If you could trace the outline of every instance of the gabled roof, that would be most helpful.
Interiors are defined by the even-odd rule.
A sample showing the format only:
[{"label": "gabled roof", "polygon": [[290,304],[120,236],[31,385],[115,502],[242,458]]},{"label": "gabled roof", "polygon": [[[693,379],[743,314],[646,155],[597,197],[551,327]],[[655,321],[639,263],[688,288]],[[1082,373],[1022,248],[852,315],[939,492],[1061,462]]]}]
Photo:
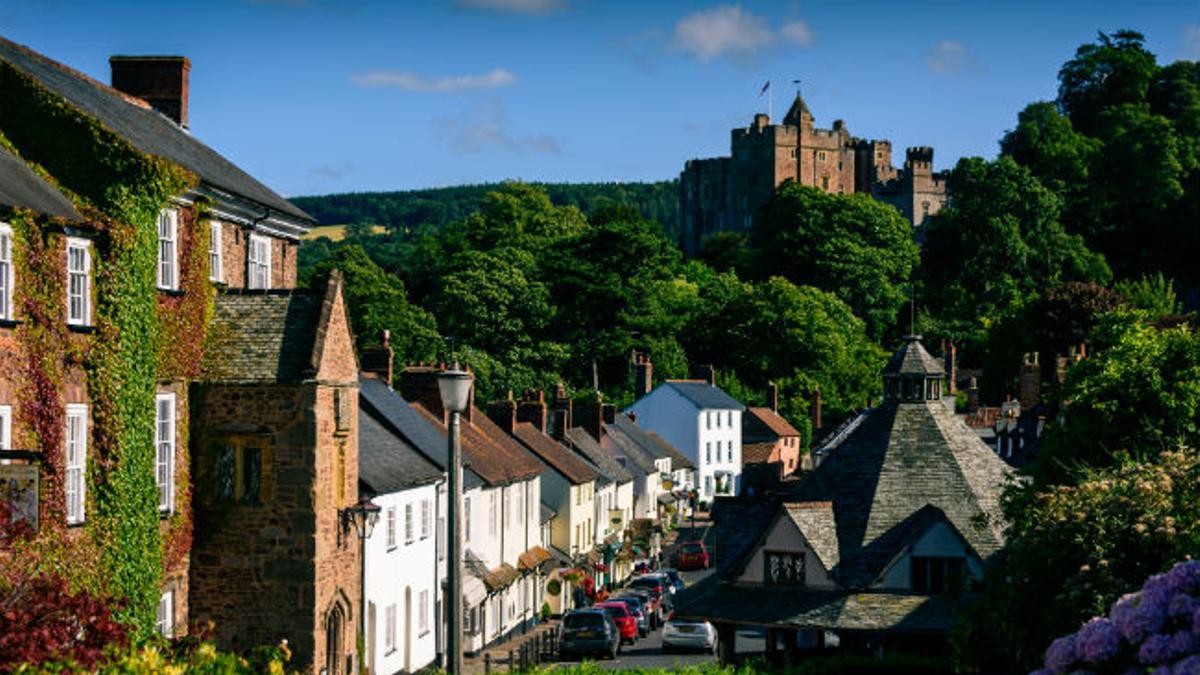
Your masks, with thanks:
[{"label": "gabled roof", "polygon": [[906,374],[935,376],[944,375],[944,369],[942,361],[931,356],[922,345],[918,335],[906,335],[904,339],[904,344],[890,359],[883,371],[883,375],[906,375]]},{"label": "gabled roof", "polygon": [[228,291],[217,296],[204,355],[201,379],[205,381],[228,383],[297,383],[314,376],[312,360],[323,297],[319,292],[297,289],[286,291]]},{"label": "gabled roof", "polygon": [[610,429],[615,427],[636,444],[645,454],[653,459],[670,459],[671,455],[664,446],[665,441],[660,442],[651,437],[651,431],[638,426],[627,414],[619,413],[614,416],[614,423],[607,425]]},{"label": "gabled roof", "polygon": [[73,221],[83,221],[82,217],[75,209],[70,200],[55,187],[38,175],[22,160],[10,152],[4,145],[0,144],[0,206],[27,208],[49,216],[64,218]]},{"label": "gabled roof", "polygon": [[744,410],[745,406],[718,387],[702,380],[666,380],[659,387],[668,387],[676,392],[699,409],[721,409]]},{"label": "gabled roof", "polygon": [[[446,471],[448,463],[448,447],[445,431],[409,405],[399,394],[382,381],[374,378],[359,378],[360,409],[369,413],[392,432],[399,435],[442,471]],[[480,477],[471,470],[469,461],[464,456],[463,481],[464,489],[470,489],[481,485]]]},{"label": "gabled roof", "polygon": [[201,142],[194,136],[141,100],[124,94],[25,47],[0,37],[0,62],[6,63],[124,138],[141,151],[164,158],[198,175],[204,183],[257,203],[301,222],[306,226],[316,222],[313,218]]},{"label": "gabled roof", "polygon": [[[461,434],[464,462],[469,462],[472,470],[489,486],[501,486],[538,476],[545,468],[541,461],[496,426],[476,407],[471,414],[471,422],[464,416],[461,422]],[[408,404],[430,423],[436,425],[444,435],[446,426],[418,402],[412,402]]]},{"label": "gabled roof", "polygon": [[515,425],[513,435],[544,462],[573,484],[578,485],[596,480],[600,476],[584,460],[528,422]]},{"label": "gabled roof", "polygon": [[435,483],[444,477],[443,471],[423,456],[405,440],[388,429],[369,412],[360,410],[358,428],[359,450],[359,480],[369,494],[379,495],[402,491],[413,487]]},{"label": "gabled roof", "polygon": [[600,475],[619,485],[633,480],[633,475],[609,453],[603,450],[597,441],[584,429],[580,427],[574,427],[567,430],[564,435],[571,448],[584,457],[599,470]]},{"label": "gabled roof", "polygon": [[839,553],[835,518],[831,502],[793,502],[784,504],[783,510],[800,531],[826,571],[834,570],[839,561]]},{"label": "gabled roof", "polygon": [[764,407],[750,407],[742,417],[742,434],[743,442],[773,441],[783,437],[797,437],[801,435],[787,420],[770,408]]},{"label": "gabled roof", "polygon": [[656,459],[666,458],[658,444],[654,442],[624,414],[615,415],[613,423],[607,425],[608,436],[619,450],[642,472],[648,475],[654,475],[658,473],[658,468],[655,463]]},{"label": "gabled roof", "polygon": [[646,433],[648,437],[661,447],[663,451],[671,458],[672,462],[671,466],[673,471],[682,469],[695,470],[695,466],[689,458],[655,432],[646,430]]},{"label": "gabled roof", "polygon": [[770,462],[770,458],[775,449],[776,443],[774,440],[769,442],[743,443],[742,448],[742,460],[743,464],[765,464]]}]

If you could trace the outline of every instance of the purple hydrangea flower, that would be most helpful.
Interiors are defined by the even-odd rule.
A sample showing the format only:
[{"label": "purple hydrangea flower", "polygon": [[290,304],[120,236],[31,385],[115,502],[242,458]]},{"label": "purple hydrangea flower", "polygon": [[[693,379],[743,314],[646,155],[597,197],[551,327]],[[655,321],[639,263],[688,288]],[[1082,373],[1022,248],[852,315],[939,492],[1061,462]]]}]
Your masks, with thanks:
[{"label": "purple hydrangea flower", "polygon": [[1161,573],[1150,576],[1143,585],[1143,594],[1147,593],[1171,595],[1178,589],[1173,587],[1173,583],[1174,579],[1166,573]]},{"label": "purple hydrangea flower", "polygon": [[1185,629],[1174,633],[1170,635],[1171,658],[1175,659],[1190,655],[1197,651],[1197,646],[1200,641],[1192,635],[1190,630]]},{"label": "purple hydrangea flower", "polygon": [[1134,634],[1133,615],[1136,608],[1137,594],[1126,594],[1119,598],[1114,604],[1110,612],[1111,620],[1125,639],[1131,643],[1137,644],[1143,636]]},{"label": "purple hydrangea flower", "polygon": [[1194,655],[1186,658],[1174,664],[1172,668],[1172,675],[1200,675],[1200,655]]},{"label": "purple hydrangea flower", "polygon": [[1159,634],[1147,636],[1138,651],[1138,661],[1145,665],[1156,665],[1167,663],[1173,656],[1170,636]]},{"label": "purple hydrangea flower", "polygon": [[1029,672],[1029,675],[1053,675],[1052,671],[1048,669],[1044,668]]},{"label": "purple hydrangea flower", "polygon": [[1047,649],[1045,657],[1045,665],[1052,673],[1066,673],[1075,662],[1076,658],[1076,639],[1074,635],[1056,638]]},{"label": "purple hydrangea flower", "polygon": [[1183,593],[1177,593],[1168,604],[1167,609],[1167,616],[1171,618],[1190,617],[1199,605],[1196,598]]},{"label": "purple hydrangea flower", "polygon": [[1177,592],[1192,593],[1200,593],[1200,560],[1188,560],[1176,564],[1165,574],[1168,578],[1168,585]]},{"label": "purple hydrangea flower", "polygon": [[1084,625],[1076,635],[1076,653],[1078,658],[1088,663],[1095,665],[1103,664],[1114,658],[1120,653],[1122,646],[1121,634],[1110,620],[1105,618],[1095,618]]},{"label": "purple hydrangea flower", "polygon": [[1194,635],[1200,636],[1200,607],[1197,607],[1192,616],[1192,624],[1191,628]]}]

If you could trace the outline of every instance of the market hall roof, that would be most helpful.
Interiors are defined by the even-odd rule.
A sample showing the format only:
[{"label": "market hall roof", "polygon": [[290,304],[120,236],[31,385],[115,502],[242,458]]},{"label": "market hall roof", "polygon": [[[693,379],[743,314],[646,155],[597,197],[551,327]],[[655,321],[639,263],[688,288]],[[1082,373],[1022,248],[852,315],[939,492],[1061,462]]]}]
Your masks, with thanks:
[{"label": "market hall roof", "polygon": [[925,349],[921,343],[921,335],[908,335],[903,338],[904,344],[890,359],[883,371],[883,375],[920,375],[939,376],[944,375],[944,367],[942,361],[931,356]]},{"label": "market hall roof", "polygon": [[0,207],[10,207],[25,208],[50,216],[62,218],[72,221],[83,221],[82,217],[75,209],[71,201],[45,179],[35,173],[22,159],[11,153],[8,148],[0,143]]},{"label": "market hall roof", "polygon": [[316,222],[313,218],[200,141],[173,121],[141,100],[123,93],[27,48],[0,37],[0,60],[102,124],[106,128],[122,137],[142,152],[161,157],[191,171],[209,186],[253,202],[290,218],[295,226],[306,229]]}]

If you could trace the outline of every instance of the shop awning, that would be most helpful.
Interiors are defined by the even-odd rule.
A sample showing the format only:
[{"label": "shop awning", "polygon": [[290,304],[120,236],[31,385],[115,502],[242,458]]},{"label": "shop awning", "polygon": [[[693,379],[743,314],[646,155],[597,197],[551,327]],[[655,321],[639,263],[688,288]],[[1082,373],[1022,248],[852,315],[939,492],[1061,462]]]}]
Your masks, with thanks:
[{"label": "shop awning", "polygon": [[536,546],[527,550],[518,556],[518,569],[525,571],[534,570],[544,563],[552,559],[551,553],[542,546]]}]

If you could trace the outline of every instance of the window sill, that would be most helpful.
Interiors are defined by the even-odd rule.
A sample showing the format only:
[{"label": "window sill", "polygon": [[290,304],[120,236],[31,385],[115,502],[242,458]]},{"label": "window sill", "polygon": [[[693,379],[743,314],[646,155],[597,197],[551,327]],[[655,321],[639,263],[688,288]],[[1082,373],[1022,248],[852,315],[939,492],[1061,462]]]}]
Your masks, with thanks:
[{"label": "window sill", "polygon": [[82,334],[93,334],[97,331],[95,325],[76,324],[68,323],[67,327],[70,332]]},{"label": "window sill", "polygon": [[67,524],[68,529],[81,528],[87,524],[87,520],[81,520],[83,521],[71,522],[69,521]]},{"label": "window sill", "polygon": [[396,550],[398,547],[395,545],[391,545],[387,547],[386,551],[389,553]]},{"label": "window sill", "polygon": [[6,319],[0,318],[0,328],[15,328],[21,325],[23,321],[16,319]]},{"label": "window sill", "polygon": [[166,520],[170,518],[174,513],[173,509],[164,509],[166,510],[160,508],[158,513],[160,520]]},{"label": "window sill", "polygon": [[187,294],[183,289],[167,288],[161,287],[157,287],[157,291],[162,294],[172,297],[182,297]]}]

